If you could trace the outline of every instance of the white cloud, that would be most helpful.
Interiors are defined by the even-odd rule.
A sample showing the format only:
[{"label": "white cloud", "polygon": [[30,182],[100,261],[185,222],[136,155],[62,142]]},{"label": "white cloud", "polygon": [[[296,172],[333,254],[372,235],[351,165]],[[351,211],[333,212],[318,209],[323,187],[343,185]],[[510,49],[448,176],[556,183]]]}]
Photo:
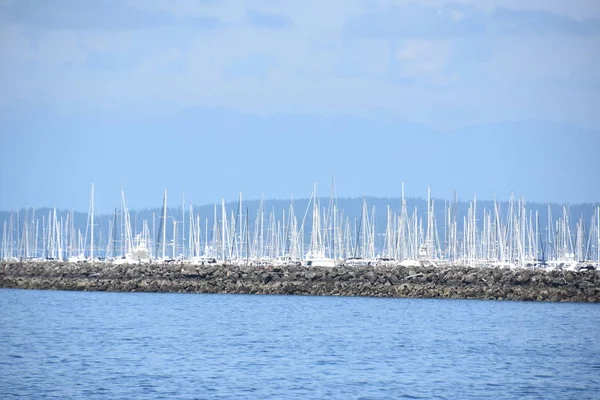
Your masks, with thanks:
[{"label": "white cloud", "polygon": [[474,5],[490,11],[496,8],[503,7],[519,10],[537,10],[550,12],[566,16],[577,19],[600,18],[600,9],[597,0],[530,0],[526,1],[518,0],[480,0],[476,1],[464,0],[457,0],[456,3],[461,3]]},{"label": "white cloud", "polygon": [[239,21],[245,14],[243,3],[234,1],[217,1],[195,0],[128,0],[127,3],[132,6],[144,10],[164,12],[176,18],[181,19],[193,17],[215,17],[227,22]]},{"label": "white cloud", "polygon": [[600,18],[600,8],[597,0],[502,0],[419,0],[418,2],[414,0],[374,0],[371,2],[374,6],[370,9],[373,11],[380,9],[384,10],[394,6],[402,6],[417,3],[422,6],[435,7],[441,7],[450,5],[454,5],[475,7],[490,12],[500,7],[509,8],[517,10],[537,10],[551,12],[577,19]]},{"label": "white cloud", "polygon": [[62,30],[49,30],[38,40],[36,46],[37,50],[35,56],[35,61],[39,63],[44,67],[52,68],[67,65],[80,65],[86,60],[86,53],[80,44],[77,35],[70,31]]},{"label": "white cloud", "polygon": [[71,35],[76,36],[81,44],[86,50],[98,52],[104,52],[119,53],[131,50],[132,45],[131,40],[135,33],[124,31],[119,31],[109,32],[94,30],[87,30],[80,32],[71,32]]},{"label": "white cloud", "polygon": [[[365,12],[385,11],[390,5],[409,4],[404,1],[361,1],[305,3],[263,0],[251,3],[253,8],[285,15],[294,23],[276,32],[252,28],[246,21],[246,2],[239,0],[223,1],[157,1],[130,2],[138,8],[163,12],[182,20],[189,17],[215,17],[226,23],[223,28],[200,32],[187,26],[168,26],[152,29],[89,30],[45,30],[14,25],[0,25],[1,61],[3,90],[0,99],[4,104],[23,97],[67,108],[88,107],[125,108],[137,106],[160,110],[164,105],[222,107],[260,114],[280,112],[295,113],[338,113],[367,115],[377,109],[385,110],[403,119],[445,127],[504,119],[559,119],[600,126],[600,117],[591,111],[599,96],[587,86],[599,82],[599,40],[592,37],[541,36],[526,38],[483,38],[481,46],[489,46],[491,55],[483,60],[460,51],[466,42],[464,38],[443,38],[435,40],[403,40],[391,38],[348,38],[341,34],[349,18]],[[231,65],[258,54],[267,56],[276,61],[261,80],[250,74],[232,80],[225,72]],[[462,3],[490,9],[499,6],[522,8],[517,1],[454,1],[452,8],[437,0],[422,0],[421,6],[443,7],[453,21],[463,21]],[[578,18],[582,13],[557,1],[535,1],[527,5]],[[95,53],[126,59],[125,67],[108,70],[93,64]],[[22,66],[33,61],[34,66],[27,71]],[[575,3],[589,10],[589,2]]]},{"label": "white cloud", "polygon": [[546,38],[522,38],[518,40],[499,39],[494,44],[495,58],[484,66],[487,79],[494,79],[501,83],[525,84],[529,83],[540,84],[567,83],[568,80],[591,83],[600,83],[600,68],[595,67],[600,64],[600,41],[594,38],[584,37],[569,38],[558,36],[554,36]]},{"label": "white cloud", "polygon": [[9,24],[5,25],[0,25],[0,64],[5,65],[19,65],[29,60],[33,57],[34,53],[30,42],[26,35],[26,30],[22,25]]},{"label": "white cloud", "polygon": [[416,78],[428,83],[451,83],[457,78],[446,73],[445,70],[452,53],[453,47],[452,42],[445,40],[406,40],[400,42],[397,54],[399,62],[399,69],[401,76],[408,78]]}]

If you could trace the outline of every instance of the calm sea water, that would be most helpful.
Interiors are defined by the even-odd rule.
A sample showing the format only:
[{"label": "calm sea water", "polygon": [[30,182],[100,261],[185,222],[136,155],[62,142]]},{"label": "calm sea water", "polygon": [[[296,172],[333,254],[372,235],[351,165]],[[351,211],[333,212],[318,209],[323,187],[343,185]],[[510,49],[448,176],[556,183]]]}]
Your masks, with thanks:
[{"label": "calm sea water", "polygon": [[68,292],[0,290],[0,398],[6,398],[216,399],[245,398],[268,399],[381,399],[414,398],[465,399],[474,398],[513,399],[600,399],[600,305],[480,301],[319,297]]}]

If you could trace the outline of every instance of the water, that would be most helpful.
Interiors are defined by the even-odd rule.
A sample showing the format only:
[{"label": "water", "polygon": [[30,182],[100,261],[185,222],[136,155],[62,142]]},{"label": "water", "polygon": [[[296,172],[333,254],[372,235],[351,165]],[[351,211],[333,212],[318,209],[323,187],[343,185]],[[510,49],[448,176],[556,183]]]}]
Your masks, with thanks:
[{"label": "water", "polygon": [[474,398],[600,399],[600,305],[480,301],[319,297],[70,292],[0,290],[0,398],[4,398],[219,399],[241,398],[376,399],[411,398],[465,399]]}]

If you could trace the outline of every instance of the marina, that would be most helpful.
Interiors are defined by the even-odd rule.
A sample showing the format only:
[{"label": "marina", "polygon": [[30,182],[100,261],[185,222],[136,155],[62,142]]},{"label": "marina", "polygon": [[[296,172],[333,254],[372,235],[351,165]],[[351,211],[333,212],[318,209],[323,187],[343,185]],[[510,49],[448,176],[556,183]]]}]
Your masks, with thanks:
[{"label": "marina", "polygon": [[327,2],[166,0],[139,1],[0,1],[1,62],[0,129],[0,399],[319,399],[344,400],[387,399],[600,399],[600,157],[600,1],[331,1]]},{"label": "marina", "polygon": [[289,206],[280,213],[266,208],[263,199],[252,213],[246,205],[241,192],[236,205],[228,207],[224,200],[213,206],[211,215],[199,215],[192,204],[183,200],[178,212],[168,208],[168,194],[165,189],[160,213],[152,213],[152,218],[133,222],[124,191],[120,195],[121,208],[115,209],[107,227],[98,227],[93,183],[85,228],[77,227],[75,213],[50,210],[47,215],[36,215],[35,209],[25,210],[25,217],[13,213],[3,222],[1,256],[3,261],[86,262],[99,262],[120,265],[147,263],[176,263],[196,265],[281,266],[331,267],[420,266],[447,267],[453,266],[577,270],[600,269],[600,206],[595,206],[590,219],[572,219],[567,205],[562,205],[562,214],[554,217],[550,204],[542,226],[539,210],[529,209],[525,200],[512,196],[503,210],[501,203],[494,200],[491,209],[479,206],[475,196],[464,213],[460,216],[456,192],[452,201],[445,201],[442,206],[443,220],[439,220],[438,206],[428,189],[425,210],[409,209],[402,184],[399,204],[387,204],[385,211],[385,224],[377,224],[379,211],[363,198],[359,217],[351,217],[338,204],[333,181],[330,198],[318,198],[316,183],[305,209],[297,211],[294,200],[290,199]]},{"label": "marina", "polygon": [[138,263],[125,265],[101,262],[84,262],[74,263],[54,261],[50,262],[0,262],[0,288],[52,290],[116,292],[164,292],[218,294],[249,294],[413,298],[543,301],[600,303],[600,271],[591,270],[569,271],[554,269],[521,269],[450,266],[446,267],[426,266],[355,265],[349,266],[289,265],[219,265],[208,263],[201,265],[186,263]]}]

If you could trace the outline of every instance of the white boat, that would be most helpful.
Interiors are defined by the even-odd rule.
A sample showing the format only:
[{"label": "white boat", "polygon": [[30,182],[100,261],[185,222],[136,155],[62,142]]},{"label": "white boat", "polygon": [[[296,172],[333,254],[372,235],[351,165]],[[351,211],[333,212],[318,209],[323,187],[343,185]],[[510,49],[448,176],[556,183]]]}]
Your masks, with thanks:
[{"label": "white boat", "polygon": [[206,256],[198,256],[200,257],[196,257],[190,258],[190,264],[195,265],[199,265],[203,266],[208,265],[217,266],[221,266],[225,264],[225,262],[214,257]]},{"label": "white boat", "polygon": [[313,253],[309,251],[306,255],[304,262],[304,265],[308,267],[336,267],[336,262],[334,259],[325,257],[322,252]]},{"label": "white boat", "polygon": [[129,252],[122,257],[115,260],[113,260],[113,264],[118,265],[128,264],[149,263],[150,259],[149,251],[147,247],[144,239],[138,234],[135,239],[135,246],[132,247]]},{"label": "white boat", "polygon": [[346,266],[357,267],[368,267],[377,266],[380,264],[379,260],[370,258],[368,259],[355,257],[351,257],[344,260],[343,264]]}]

